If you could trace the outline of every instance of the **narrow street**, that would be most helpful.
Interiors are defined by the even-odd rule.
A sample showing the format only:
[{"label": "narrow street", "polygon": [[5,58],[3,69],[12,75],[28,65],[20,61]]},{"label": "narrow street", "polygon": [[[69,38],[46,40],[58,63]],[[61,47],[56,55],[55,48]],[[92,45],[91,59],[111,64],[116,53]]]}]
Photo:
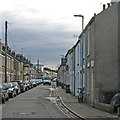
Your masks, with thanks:
[{"label": "narrow street", "polygon": [[39,86],[38,86],[15,97],[16,98],[11,99],[5,104],[3,104],[2,117],[5,118],[67,118],[59,109],[56,104],[55,99],[51,100],[50,97],[51,92],[50,90],[50,86],[44,85],[46,86],[41,85]]},{"label": "narrow street", "polygon": [[59,119],[75,120],[120,120],[120,0],[93,0],[92,2],[87,0],[46,0],[1,0],[0,15],[0,89],[0,120],[33,120],[41,120],[50,119],[55,120]]}]

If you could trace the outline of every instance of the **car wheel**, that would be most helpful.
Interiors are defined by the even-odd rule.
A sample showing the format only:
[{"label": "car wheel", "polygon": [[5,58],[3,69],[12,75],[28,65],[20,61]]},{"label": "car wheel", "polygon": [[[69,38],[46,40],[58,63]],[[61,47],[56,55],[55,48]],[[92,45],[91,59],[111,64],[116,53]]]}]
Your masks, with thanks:
[{"label": "car wheel", "polygon": [[14,97],[18,96],[17,95],[17,91],[14,91],[13,94]]},{"label": "car wheel", "polygon": [[12,93],[11,96],[11,98],[14,98],[14,93]]},{"label": "car wheel", "polygon": [[7,97],[6,99],[8,102],[9,98],[9,97]]},{"label": "car wheel", "polygon": [[28,87],[27,86],[26,91],[28,91]]},{"label": "car wheel", "polygon": [[4,100],[3,98],[2,103],[5,103],[5,99]]},{"label": "car wheel", "polygon": [[16,94],[17,96],[19,93],[17,89]]}]

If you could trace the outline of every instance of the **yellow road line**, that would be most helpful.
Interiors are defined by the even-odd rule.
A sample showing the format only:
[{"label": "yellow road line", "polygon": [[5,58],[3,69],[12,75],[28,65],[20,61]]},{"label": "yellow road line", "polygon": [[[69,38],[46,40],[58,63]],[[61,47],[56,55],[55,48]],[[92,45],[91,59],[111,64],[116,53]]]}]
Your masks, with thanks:
[{"label": "yellow road line", "polygon": [[73,118],[69,113],[69,115],[64,112],[58,105],[56,101],[56,105],[61,112],[63,113],[69,118],[73,119]]},{"label": "yellow road line", "polygon": [[60,111],[64,114],[69,118],[72,118],[66,114],[57,104],[56,102],[56,105]]}]

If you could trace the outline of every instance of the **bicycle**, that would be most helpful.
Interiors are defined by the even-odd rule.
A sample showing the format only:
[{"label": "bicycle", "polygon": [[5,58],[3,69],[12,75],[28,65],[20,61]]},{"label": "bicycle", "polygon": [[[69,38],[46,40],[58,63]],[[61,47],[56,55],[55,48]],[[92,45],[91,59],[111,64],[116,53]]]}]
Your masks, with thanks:
[{"label": "bicycle", "polygon": [[83,94],[84,88],[78,88],[78,92],[77,90],[78,94],[78,103],[83,103]]}]

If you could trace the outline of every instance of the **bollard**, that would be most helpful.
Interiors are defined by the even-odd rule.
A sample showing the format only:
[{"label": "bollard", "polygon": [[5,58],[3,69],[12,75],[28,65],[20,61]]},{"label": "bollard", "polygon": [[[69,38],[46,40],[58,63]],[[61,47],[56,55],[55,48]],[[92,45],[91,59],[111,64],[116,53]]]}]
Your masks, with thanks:
[{"label": "bollard", "polygon": [[117,115],[120,116],[120,107],[118,107],[117,110]]}]

